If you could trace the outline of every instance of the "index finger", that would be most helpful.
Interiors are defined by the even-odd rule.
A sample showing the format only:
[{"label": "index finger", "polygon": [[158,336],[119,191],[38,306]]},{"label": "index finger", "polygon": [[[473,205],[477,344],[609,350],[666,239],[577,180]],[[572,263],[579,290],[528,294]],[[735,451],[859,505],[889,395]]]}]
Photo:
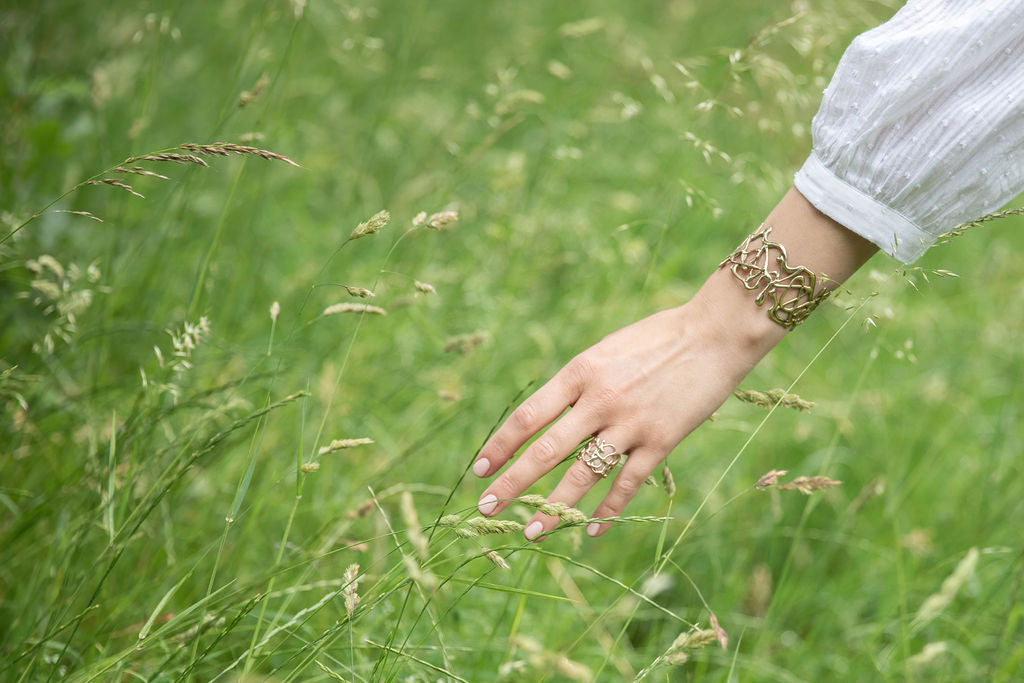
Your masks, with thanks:
[{"label": "index finger", "polygon": [[489,476],[499,470],[524,443],[560,415],[565,409],[578,400],[581,394],[581,381],[571,362],[516,408],[501,426],[482,447],[472,469],[479,478]]}]

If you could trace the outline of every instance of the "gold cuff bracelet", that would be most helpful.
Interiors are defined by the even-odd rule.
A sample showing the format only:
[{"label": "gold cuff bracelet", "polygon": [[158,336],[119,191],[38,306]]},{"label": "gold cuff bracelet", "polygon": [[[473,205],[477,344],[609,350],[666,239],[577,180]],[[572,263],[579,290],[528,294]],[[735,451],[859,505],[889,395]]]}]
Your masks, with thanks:
[{"label": "gold cuff bracelet", "polygon": [[[720,264],[719,268],[727,266],[748,291],[759,290],[754,300],[757,305],[762,306],[766,300],[770,303],[767,312],[770,319],[786,329],[791,329],[804,320],[833,291],[823,285],[816,293],[819,278],[810,270],[802,266],[792,267],[787,264],[787,254],[783,245],[769,240],[772,228],[763,224],[751,235],[728,257]],[[821,280],[829,280],[823,275]]]}]

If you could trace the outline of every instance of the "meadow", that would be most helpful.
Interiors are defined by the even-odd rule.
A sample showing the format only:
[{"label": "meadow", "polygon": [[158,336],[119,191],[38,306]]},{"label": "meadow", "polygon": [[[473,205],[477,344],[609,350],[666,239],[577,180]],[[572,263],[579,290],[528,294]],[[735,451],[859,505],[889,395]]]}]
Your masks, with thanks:
[{"label": "meadow", "polygon": [[[538,501],[514,503],[496,526],[475,519],[482,482],[467,472],[478,449],[515,403],[590,344],[642,316],[682,303],[779,200],[810,149],[810,122],[836,63],[852,37],[891,16],[899,3],[870,1],[455,2],[304,0],[115,3],[18,0],[0,8],[0,140],[0,681],[741,681],[1020,680],[1024,666],[1024,460],[1024,281],[1020,278],[1019,215],[975,225],[907,267],[880,253],[751,373],[743,390],[783,389],[815,404],[805,411],[732,399],[678,447],[610,532],[591,540],[574,512],[542,543],[527,543],[520,532]],[[840,480],[842,485],[810,493],[755,485],[770,470]],[[578,506],[585,518],[603,496],[604,482]],[[561,476],[557,469],[530,491],[544,496]]]}]

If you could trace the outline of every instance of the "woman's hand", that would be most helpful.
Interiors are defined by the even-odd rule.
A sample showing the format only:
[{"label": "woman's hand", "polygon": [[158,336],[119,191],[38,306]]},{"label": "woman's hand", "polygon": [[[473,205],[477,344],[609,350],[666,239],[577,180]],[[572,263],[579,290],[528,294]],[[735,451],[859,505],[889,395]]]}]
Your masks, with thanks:
[{"label": "woman's hand", "polygon": [[[540,389],[522,403],[481,449],[472,471],[483,478],[497,473],[526,441],[550,424],[550,428],[529,446],[487,489],[477,505],[482,515],[495,515],[570,454],[583,440],[592,435],[600,437],[628,456],[616,471],[612,487],[592,516],[597,519],[618,516],[669,452],[716,409],[760,359],[785,335],[785,329],[769,319],[765,310],[754,303],[755,293],[745,289],[728,269],[717,269],[692,300],[683,306],[658,313],[613,333],[575,358]],[[801,265],[817,273],[826,273],[833,286],[844,281],[878,248],[819,211],[792,187],[764,221],[774,229],[772,236],[787,248],[791,266]],[[581,461],[574,460],[548,500],[574,506],[600,477]],[[525,528],[526,537],[532,540],[556,526],[558,519],[538,513]],[[598,537],[610,524],[591,523],[586,532]]]},{"label": "woman's hand", "polygon": [[[573,451],[587,437],[595,435],[614,445],[627,458],[608,476],[615,476],[611,489],[591,517],[597,518],[618,517],[654,470],[681,441],[718,408],[747,373],[783,333],[745,296],[740,304],[756,313],[755,335],[725,323],[706,295],[707,284],[700,294],[684,306],[660,312],[613,333],[576,357],[535,393],[524,401],[484,445],[472,470],[482,478],[497,473],[525,442],[550,423],[548,431],[535,441],[489,486],[477,505],[484,516],[497,514]],[[547,500],[574,506],[601,477],[580,460],[574,460]],[[556,526],[559,518],[537,513],[526,527],[525,534],[530,541]],[[590,523],[587,534],[598,537],[611,523]],[[734,296],[743,290],[735,282],[719,282]]]}]

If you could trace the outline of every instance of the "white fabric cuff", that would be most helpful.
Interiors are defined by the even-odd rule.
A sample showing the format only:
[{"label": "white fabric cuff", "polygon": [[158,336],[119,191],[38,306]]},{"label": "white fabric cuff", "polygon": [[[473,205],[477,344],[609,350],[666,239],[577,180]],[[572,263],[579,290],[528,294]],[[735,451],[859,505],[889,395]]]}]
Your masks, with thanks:
[{"label": "white fabric cuff", "polygon": [[930,234],[890,207],[869,196],[846,182],[824,165],[813,151],[794,178],[794,186],[806,199],[820,211],[849,229],[875,244],[882,250],[904,263],[910,263],[917,259],[936,241],[938,236]]}]

